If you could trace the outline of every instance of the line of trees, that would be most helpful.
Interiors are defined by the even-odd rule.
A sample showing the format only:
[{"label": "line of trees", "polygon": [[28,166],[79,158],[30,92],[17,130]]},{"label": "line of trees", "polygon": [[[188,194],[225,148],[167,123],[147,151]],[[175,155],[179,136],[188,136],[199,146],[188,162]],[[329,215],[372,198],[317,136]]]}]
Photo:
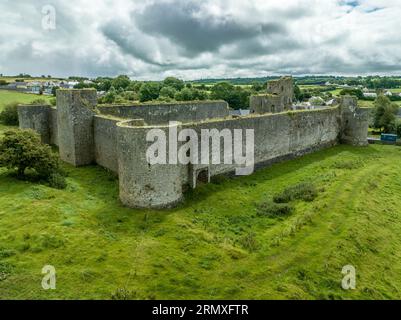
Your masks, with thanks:
[{"label": "line of trees", "polygon": [[131,81],[129,77],[125,75],[121,75],[115,78],[97,78],[91,83],[85,83],[83,79],[74,87],[77,89],[88,88],[92,87],[105,94],[99,100],[100,104],[123,103],[134,101],[146,102],[153,101],[165,102],[182,101],[199,101],[212,99],[214,100],[219,99],[227,101],[232,109],[245,109],[249,108],[249,98],[251,94],[258,93],[266,89],[266,83],[255,82],[249,87],[236,86],[228,82],[222,82],[209,86],[202,84],[195,84],[173,77],[168,77],[162,81],[158,82],[151,82]]}]

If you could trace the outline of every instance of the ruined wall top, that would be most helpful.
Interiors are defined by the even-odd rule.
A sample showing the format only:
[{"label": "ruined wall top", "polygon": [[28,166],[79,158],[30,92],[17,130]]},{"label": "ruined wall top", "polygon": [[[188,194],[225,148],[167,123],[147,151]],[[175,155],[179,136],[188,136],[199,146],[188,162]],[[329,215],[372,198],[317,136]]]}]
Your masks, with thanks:
[{"label": "ruined wall top", "polygon": [[205,121],[217,118],[225,118],[229,116],[229,106],[227,102],[220,100],[216,101],[195,101],[168,103],[153,103],[124,105],[98,105],[97,109],[101,114],[106,115],[129,119],[143,119],[147,124],[152,125],[166,124],[170,121],[179,121],[185,123]]},{"label": "ruined wall top", "polygon": [[267,93],[271,94],[280,95],[284,95],[288,96],[293,97],[294,93],[294,89],[293,78],[291,77],[282,77],[281,79],[269,81],[267,84]]}]

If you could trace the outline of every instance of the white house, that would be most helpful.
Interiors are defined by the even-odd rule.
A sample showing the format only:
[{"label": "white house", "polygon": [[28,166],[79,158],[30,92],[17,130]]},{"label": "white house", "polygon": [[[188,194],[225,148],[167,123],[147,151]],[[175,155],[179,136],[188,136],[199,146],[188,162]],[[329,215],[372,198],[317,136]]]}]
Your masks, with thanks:
[{"label": "white house", "polygon": [[77,81],[69,81],[67,84],[69,89],[73,89],[75,85],[77,85],[80,83]]},{"label": "white house", "polygon": [[371,92],[364,92],[363,95],[365,98],[377,98],[377,93]]}]

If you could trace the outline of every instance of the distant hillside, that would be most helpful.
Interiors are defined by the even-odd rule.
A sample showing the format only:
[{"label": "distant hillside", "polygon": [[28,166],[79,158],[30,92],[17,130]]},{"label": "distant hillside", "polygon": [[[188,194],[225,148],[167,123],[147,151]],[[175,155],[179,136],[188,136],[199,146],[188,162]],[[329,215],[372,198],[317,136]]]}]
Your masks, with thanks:
[{"label": "distant hillside", "polygon": [[[334,84],[355,83],[359,83],[363,79],[379,79],[381,78],[376,76],[368,77],[356,77],[334,76],[295,76],[294,78],[296,85],[323,85],[328,82]],[[193,83],[211,85],[220,82],[227,82],[231,83],[235,85],[249,85],[255,82],[261,82],[263,83],[275,79],[279,78],[280,76],[272,76],[268,77],[242,78],[223,78],[201,79],[190,81]],[[393,77],[382,77],[381,79],[401,80],[401,76],[395,76]]]}]

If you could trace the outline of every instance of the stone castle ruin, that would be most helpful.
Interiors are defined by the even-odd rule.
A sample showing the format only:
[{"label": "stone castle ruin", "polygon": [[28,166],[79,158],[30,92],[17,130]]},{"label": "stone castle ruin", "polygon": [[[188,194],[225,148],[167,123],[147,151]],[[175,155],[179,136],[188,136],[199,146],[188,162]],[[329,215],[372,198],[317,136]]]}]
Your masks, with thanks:
[{"label": "stone castle ruin", "polygon": [[75,166],[81,166],[95,163],[116,173],[119,177],[120,197],[122,203],[130,207],[149,208],[163,208],[173,206],[181,201],[186,187],[195,188],[200,181],[209,182],[211,177],[232,172],[236,169],[236,164],[149,164],[146,153],[152,142],[147,142],[146,137],[150,130],[156,129],[167,134],[173,128],[178,130],[191,129],[200,134],[206,129],[228,130],[232,132],[238,129],[254,129],[254,163],[256,167],[262,167],[281,160],[295,157],[340,143],[362,146],[367,145],[368,117],[368,110],[358,108],[356,97],[344,97],[333,107],[315,110],[290,111],[293,101],[293,78],[287,77],[269,83],[266,94],[251,97],[251,114],[246,116],[231,116],[228,104],[223,101],[189,102],[161,104],[97,105],[96,90],[57,90],[57,108],[40,105],[19,105],[19,115],[20,127],[34,129],[40,134],[43,142],[58,146],[61,159]]},{"label": "stone castle ruin", "polygon": [[282,111],[290,110],[293,104],[294,94],[294,88],[293,81],[291,77],[285,77],[278,80],[275,80],[268,82],[267,89],[267,93],[263,94],[255,95],[250,97],[250,107],[251,113],[257,113],[259,114],[284,112]]}]

